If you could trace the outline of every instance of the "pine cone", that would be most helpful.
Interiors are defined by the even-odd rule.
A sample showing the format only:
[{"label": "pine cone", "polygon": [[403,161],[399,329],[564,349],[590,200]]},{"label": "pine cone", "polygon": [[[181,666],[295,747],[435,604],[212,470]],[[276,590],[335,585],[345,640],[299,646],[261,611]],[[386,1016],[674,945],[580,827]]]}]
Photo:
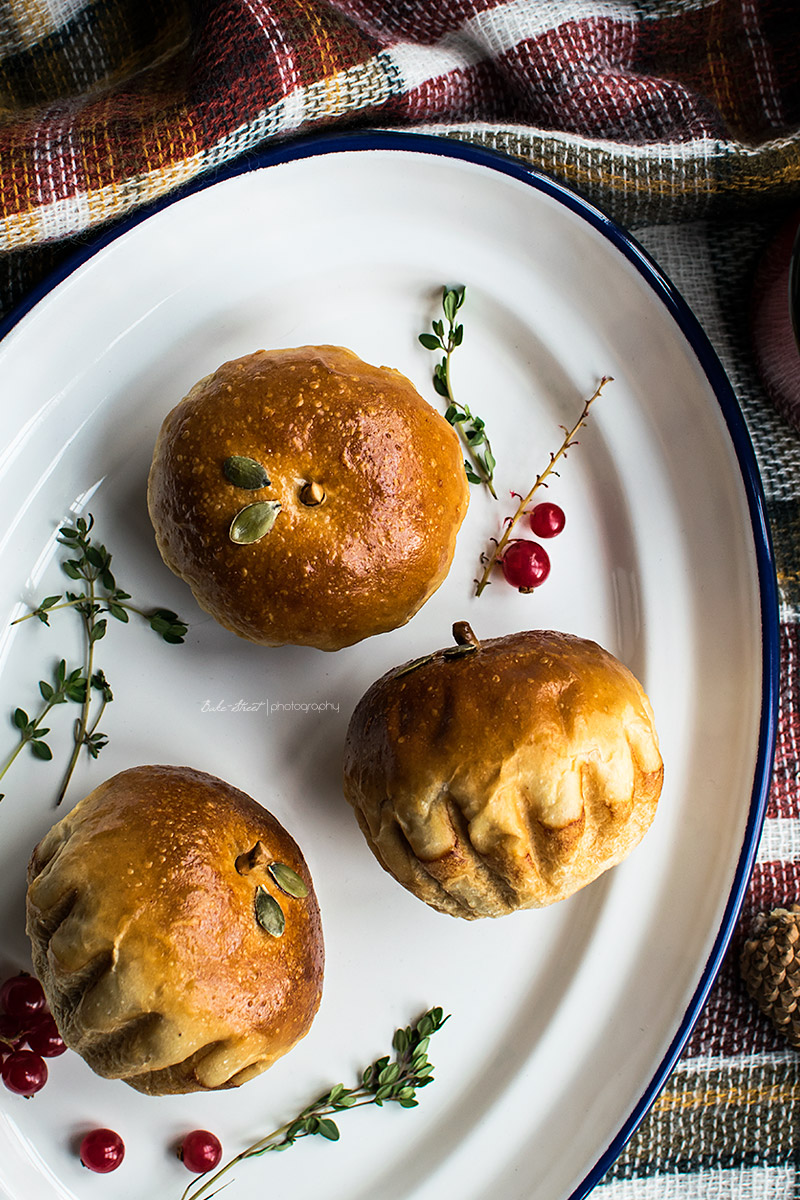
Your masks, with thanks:
[{"label": "pine cone", "polygon": [[748,991],[761,1010],[794,1048],[800,1049],[800,903],[757,915],[741,954],[740,969]]}]

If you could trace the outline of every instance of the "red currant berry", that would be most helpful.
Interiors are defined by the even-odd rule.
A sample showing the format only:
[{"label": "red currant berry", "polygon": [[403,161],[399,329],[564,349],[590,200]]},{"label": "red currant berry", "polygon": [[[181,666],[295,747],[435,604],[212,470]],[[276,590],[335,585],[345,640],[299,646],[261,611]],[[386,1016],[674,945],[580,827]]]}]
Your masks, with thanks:
[{"label": "red currant berry", "polygon": [[222,1156],[222,1147],[220,1141],[214,1134],[204,1130],[194,1130],[186,1135],[179,1150],[179,1156],[188,1170],[197,1173],[203,1173],[217,1166]]},{"label": "red currant berry", "polygon": [[26,1040],[25,1033],[28,1024],[6,1014],[0,1014],[0,1053],[7,1053],[21,1047]]},{"label": "red currant berry", "polygon": [[5,982],[0,989],[0,1006],[8,1015],[16,1017],[27,1017],[46,1009],[46,1002],[44,993],[40,983],[35,977],[22,973]]},{"label": "red currant berry", "polygon": [[124,1158],[125,1148],[122,1138],[112,1130],[104,1128],[99,1128],[87,1133],[82,1140],[80,1147],[80,1157],[82,1164],[90,1170],[97,1173],[108,1173],[118,1168]]},{"label": "red currant berry", "polygon": [[545,581],[550,571],[550,561],[546,551],[537,543],[520,539],[510,542],[504,552],[501,561],[502,570],[507,581],[523,593],[530,592]]},{"label": "red currant berry", "polygon": [[556,504],[549,501],[544,501],[535,506],[529,515],[529,520],[532,531],[538,536],[545,538],[554,537],[564,529],[566,519],[563,510]]},{"label": "red currant berry", "polygon": [[67,1048],[59,1032],[53,1017],[48,1013],[42,1013],[31,1019],[25,1039],[31,1050],[45,1058],[51,1058],[63,1054]]},{"label": "red currant berry", "polygon": [[29,1050],[14,1050],[4,1061],[1,1068],[3,1081],[8,1089],[17,1094],[28,1097],[33,1095],[44,1087],[48,1077],[47,1067],[41,1056]]}]

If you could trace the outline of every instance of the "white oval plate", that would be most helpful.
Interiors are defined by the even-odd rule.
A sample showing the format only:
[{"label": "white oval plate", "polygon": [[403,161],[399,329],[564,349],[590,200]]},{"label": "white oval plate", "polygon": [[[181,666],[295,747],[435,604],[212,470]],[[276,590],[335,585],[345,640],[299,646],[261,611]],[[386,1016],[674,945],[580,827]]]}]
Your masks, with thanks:
[{"label": "white oval plate", "polygon": [[[1,1090],[0,1183],[9,1200],[179,1198],[189,1176],[173,1155],[174,1141],[194,1126],[214,1129],[230,1156],[387,1050],[394,1029],[435,1004],[453,1016],[431,1045],[438,1076],[414,1110],[368,1108],[343,1115],[338,1146],[316,1138],[238,1169],[228,1195],[252,1200],[264,1194],[333,1200],[517,1200],[580,1197],[598,1180],[651,1101],[679,1051],[719,964],[747,879],[763,811],[773,730],[777,654],[775,594],[760,491],[745,428],[722,372],[693,318],[658,270],[623,232],[565,189],[512,163],[450,142],[399,135],[369,135],[302,142],[146,214],[90,249],[12,323],[0,348],[0,549],[0,678],[4,710],[37,707],[36,685],[61,655],[77,662],[81,643],[72,613],[9,628],[28,600],[64,590],[54,531],[69,513],[93,513],[122,585],[143,603],[171,606],[192,622],[186,646],[167,647],[144,626],[112,626],[97,655],[117,696],[102,723],[111,740],[98,762],[81,763],[65,807],[115,771],[144,762],[188,763],[231,780],[276,813],[303,846],[318,888],[326,933],[327,969],[323,1006],[308,1038],[266,1075],[232,1094],[153,1099],[95,1077],[72,1052],[52,1061],[49,1086],[28,1102]],[[256,650],[216,627],[160,562],[145,511],[145,480],[156,432],[168,408],[219,362],[261,347],[337,342],[405,372],[432,401],[432,356],[416,340],[438,311],[442,283],[466,284],[465,337],[452,365],[458,397],[485,419],[497,454],[498,503],[475,488],[448,581],[407,627],[332,656],[302,648]],[[339,790],[340,752],[349,714],[368,684],[392,665],[445,644],[456,619],[468,619],[481,637],[538,625],[597,639],[634,669],[652,698],[667,769],[655,826],[628,861],[564,904],[491,922],[462,923],[427,909],[377,867]],[[527,490],[603,374],[614,376],[549,493],[567,512],[567,528],[551,545],[552,575],[536,594],[523,597],[499,580],[478,600],[472,592],[479,554],[511,509],[510,490]],[[23,924],[25,863],[34,844],[56,818],[53,802],[67,753],[71,712],[53,712],[53,765],[21,755],[4,780],[0,817],[0,966],[6,975],[29,962]],[[118,1129],[127,1143],[126,1161],[114,1175],[94,1177],[79,1166],[74,1147],[83,1131],[100,1123]],[[15,744],[7,719],[1,753]]]}]

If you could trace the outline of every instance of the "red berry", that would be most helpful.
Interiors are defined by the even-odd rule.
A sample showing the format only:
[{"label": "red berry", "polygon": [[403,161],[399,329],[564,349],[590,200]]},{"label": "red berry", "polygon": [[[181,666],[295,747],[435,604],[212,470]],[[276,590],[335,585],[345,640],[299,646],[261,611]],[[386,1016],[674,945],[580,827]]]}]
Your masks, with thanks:
[{"label": "red berry", "polygon": [[56,1057],[64,1053],[67,1048],[59,1032],[53,1017],[48,1013],[42,1013],[32,1018],[24,1039],[31,1050],[46,1058]]},{"label": "red berry", "polygon": [[510,542],[504,552],[501,561],[502,570],[507,581],[520,591],[526,593],[531,591],[545,581],[550,571],[550,561],[546,551],[537,543],[521,539]]},{"label": "red berry", "polygon": [[25,973],[21,973],[5,982],[0,989],[0,1005],[8,1015],[15,1017],[27,1017],[46,1009],[46,1003],[45,996],[41,985],[37,979]]},{"label": "red berry", "polygon": [[203,1173],[217,1166],[222,1156],[222,1147],[220,1141],[214,1134],[204,1130],[194,1130],[186,1135],[179,1150],[179,1156],[188,1170],[197,1173]]},{"label": "red berry", "polygon": [[544,501],[535,506],[529,515],[529,520],[532,531],[538,536],[545,538],[554,537],[564,529],[566,519],[563,510],[556,504],[549,501]]},{"label": "red berry", "polygon": [[48,1073],[47,1067],[41,1056],[29,1050],[14,1050],[2,1063],[2,1078],[7,1088],[17,1094],[28,1097],[39,1091],[47,1083]]},{"label": "red berry", "polygon": [[26,1039],[25,1034],[27,1023],[7,1014],[0,1014],[0,1053],[7,1053],[21,1047]]},{"label": "red berry", "polygon": [[118,1168],[124,1158],[125,1148],[122,1138],[112,1130],[98,1127],[85,1135],[80,1146],[80,1157],[82,1164],[90,1170],[97,1173],[108,1173]]}]

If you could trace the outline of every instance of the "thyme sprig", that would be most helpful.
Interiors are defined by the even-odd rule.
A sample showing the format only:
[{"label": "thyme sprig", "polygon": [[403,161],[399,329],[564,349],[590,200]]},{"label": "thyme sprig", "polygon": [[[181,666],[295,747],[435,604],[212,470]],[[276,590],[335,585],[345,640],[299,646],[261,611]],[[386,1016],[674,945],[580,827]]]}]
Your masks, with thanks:
[{"label": "thyme sprig", "polygon": [[[51,613],[63,609],[76,607],[83,617],[88,615],[87,603],[99,602],[97,611],[105,611],[122,623],[129,622],[129,612],[139,615],[167,642],[175,644],[182,643],[189,628],[172,610],[161,608],[144,610],[130,603],[132,596],[118,586],[111,570],[111,553],[101,543],[93,543],[90,534],[95,519],[89,514],[88,519],[78,518],[75,527],[61,526],[57,540],[77,556],[63,561],[60,567],[70,580],[87,582],[91,594],[66,592],[62,595],[48,596],[28,613],[11,623],[16,625],[35,617],[48,626]],[[103,632],[95,632],[95,641],[105,635],[106,623],[102,618],[95,626]],[[104,591],[96,595],[98,581]]]},{"label": "thyme sprig", "polygon": [[518,505],[512,516],[506,519],[504,531],[499,539],[493,539],[493,550],[481,554],[480,562],[483,566],[483,571],[476,583],[476,595],[480,596],[489,583],[492,570],[498,564],[516,526],[521,517],[525,514],[534,495],[540,487],[547,486],[547,479],[551,476],[558,476],[555,466],[558,461],[566,456],[569,449],[576,444],[575,437],[587,420],[591,408],[607,383],[612,382],[612,377],[604,375],[591,397],[585,403],[578,419],[570,429],[562,425],[565,435],[559,448],[555,453],[551,452],[548,464],[536,478],[534,484],[526,494],[520,497]]},{"label": "thyme sprig", "polygon": [[387,1055],[377,1059],[364,1070],[360,1083],[352,1089],[338,1083],[291,1120],[285,1123],[232,1158],[212,1175],[196,1180],[185,1189],[180,1200],[208,1200],[220,1190],[210,1191],[230,1170],[246,1159],[259,1157],[269,1152],[286,1150],[303,1137],[318,1135],[330,1141],[337,1141],[340,1137],[338,1126],[331,1116],[350,1109],[373,1104],[380,1107],[392,1101],[405,1108],[417,1106],[416,1092],[432,1082],[434,1068],[427,1055],[430,1039],[448,1020],[441,1008],[431,1008],[412,1025],[396,1030],[392,1043],[394,1058]]},{"label": "thyme sprig", "polygon": [[131,603],[131,595],[120,588],[111,569],[111,554],[103,544],[92,540],[93,516],[77,518],[74,526],[61,526],[57,540],[72,555],[61,563],[61,568],[70,580],[84,583],[83,589],[47,596],[13,625],[35,618],[50,627],[50,617],[59,610],[72,609],[80,616],[84,635],[83,665],[68,671],[65,659],[60,660],[54,672],[53,682],[38,681],[43,704],[33,718],[20,706],[13,711],[12,721],[19,734],[19,741],[0,768],[0,780],[26,745],[41,760],[52,760],[52,750],[44,739],[51,730],[41,724],[54,706],[71,700],[80,705],[80,713],[73,724],[73,745],[56,803],[62,802],[82,749],[96,759],[109,740],[98,726],[107,706],[113,699],[113,692],[103,671],[95,667],[95,646],[107,633],[107,614],[125,624],[131,612],[140,615],[162,639],[171,644],[182,643],[189,628],[173,611],[162,608],[144,610]]},{"label": "thyme sprig", "polygon": [[447,331],[441,319],[434,320],[431,325],[432,333],[421,333],[418,340],[429,351],[443,351],[444,356],[436,365],[433,374],[433,385],[436,392],[449,403],[443,417],[458,431],[469,455],[464,464],[467,477],[471,483],[485,484],[493,497],[497,498],[493,483],[496,461],[486,431],[483,419],[472,414],[468,406],[456,400],[453,392],[450,365],[453,352],[463,341],[463,325],[455,319],[465,300],[465,287],[445,288],[442,293],[442,307],[448,326]]},{"label": "thyme sprig", "polygon": [[43,700],[43,704],[36,716],[32,719],[24,709],[17,707],[12,714],[12,721],[19,733],[19,741],[0,770],[1,779],[24,747],[28,744],[34,756],[46,761],[52,760],[52,751],[44,739],[51,730],[41,725],[54,706],[72,700],[82,704],[85,692],[85,680],[79,667],[67,673],[66,662],[62,658],[55,669],[52,684],[44,680],[39,681],[39,690]]}]

